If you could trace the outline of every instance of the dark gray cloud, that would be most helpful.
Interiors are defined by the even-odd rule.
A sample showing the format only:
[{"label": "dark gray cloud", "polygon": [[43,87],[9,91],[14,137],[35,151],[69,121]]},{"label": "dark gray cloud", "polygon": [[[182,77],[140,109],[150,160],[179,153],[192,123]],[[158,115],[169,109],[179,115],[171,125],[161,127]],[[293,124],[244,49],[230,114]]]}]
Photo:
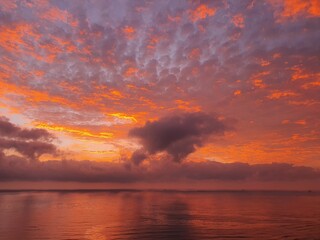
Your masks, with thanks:
[{"label": "dark gray cloud", "polygon": [[195,112],[193,113],[182,113],[172,116],[164,117],[156,121],[151,122],[149,121],[142,127],[133,128],[133,129],[129,131],[129,136],[138,138],[143,146],[143,149],[137,150],[140,152],[135,152],[132,157],[141,161],[143,160],[141,153],[142,150],[149,154],[154,154],[158,152],[166,152],[172,156],[173,160],[179,162],[197,149],[195,147],[200,147],[210,135],[217,134],[223,134],[228,129],[224,122],[220,121],[217,117],[200,112]]},{"label": "dark gray cloud", "polygon": [[131,159],[135,165],[138,165],[149,156],[147,154],[144,150],[145,149],[140,149],[138,150],[137,150],[132,154]]},{"label": "dark gray cloud", "polygon": [[15,140],[0,138],[0,150],[7,149],[13,149],[32,160],[34,160],[41,156],[43,154],[47,153],[52,154],[56,153],[57,150],[55,145],[51,143],[49,143],[38,141],[27,141]]},{"label": "dark gray cloud", "polygon": [[28,140],[50,140],[54,137],[49,132],[43,129],[24,129],[18,126],[11,123],[6,117],[2,116],[0,116],[0,135],[3,137],[19,139]]},{"label": "dark gray cloud", "polygon": [[37,181],[43,181],[47,180],[54,181],[66,181],[89,182],[131,182],[136,181],[140,178],[136,173],[129,171],[125,165],[114,163],[88,161],[60,160],[55,160],[43,162],[36,161],[30,162],[26,159],[13,156],[7,157],[2,154],[0,158],[0,164],[1,168],[0,173],[0,181],[26,180]]},{"label": "dark gray cloud", "polygon": [[26,157],[30,160],[34,160],[38,159],[41,155],[46,153],[53,154],[57,153],[57,147],[51,142],[54,138],[52,134],[47,131],[43,129],[25,129],[11,123],[8,119],[4,117],[0,117],[0,151],[7,149],[12,149],[16,151]]},{"label": "dark gray cloud", "polygon": [[238,162],[232,163],[223,163],[212,161],[208,162],[184,164],[183,169],[183,175],[188,177],[188,178],[200,180],[210,179],[229,180],[242,180],[249,179],[261,181],[281,181],[292,180],[313,179],[320,178],[320,172],[318,169],[314,169],[310,167],[300,166],[295,166],[291,164],[285,163],[252,164],[242,163]]}]

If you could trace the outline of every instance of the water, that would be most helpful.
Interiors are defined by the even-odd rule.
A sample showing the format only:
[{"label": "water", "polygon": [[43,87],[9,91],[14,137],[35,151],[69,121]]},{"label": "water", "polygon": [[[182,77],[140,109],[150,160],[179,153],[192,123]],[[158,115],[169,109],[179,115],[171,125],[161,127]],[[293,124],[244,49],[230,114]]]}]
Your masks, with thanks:
[{"label": "water", "polygon": [[146,239],[320,239],[320,193],[276,192],[158,192],[116,191],[52,191],[50,192],[0,192],[0,240],[44,240],[48,239],[63,240],[73,240]]}]

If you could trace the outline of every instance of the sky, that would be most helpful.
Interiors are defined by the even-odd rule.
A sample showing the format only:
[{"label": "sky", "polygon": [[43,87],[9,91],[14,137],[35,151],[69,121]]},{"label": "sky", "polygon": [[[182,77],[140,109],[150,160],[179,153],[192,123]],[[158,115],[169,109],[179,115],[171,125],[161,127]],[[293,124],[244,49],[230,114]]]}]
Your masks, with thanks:
[{"label": "sky", "polygon": [[320,182],[320,2],[316,0],[245,0],[193,1],[167,0],[160,1],[50,0],[0,0],[0,188],[69,187],[141,187],[222,189],[227,188],[315,188]]}]

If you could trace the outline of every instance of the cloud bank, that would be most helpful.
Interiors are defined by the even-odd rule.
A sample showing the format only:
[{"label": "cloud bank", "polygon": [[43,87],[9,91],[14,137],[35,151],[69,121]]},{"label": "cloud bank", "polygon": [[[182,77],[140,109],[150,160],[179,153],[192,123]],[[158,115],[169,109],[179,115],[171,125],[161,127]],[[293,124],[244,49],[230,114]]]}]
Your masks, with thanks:
[{"label": "cloud bank", "polygon": [[170,161],[151,161],[148,167],[137,166],[128,164],[128,162],[118,163],[87,161],[64,160],[60,161],[55,160],[43,162],[35,161],[31,162],[26,159],[17,157],[7,157],[2,154],[0,156],[0,181],[11,181],[15,180],[26,181],[63,181],[86,182],[106,182],[115,183],[152,182],[172,182],[180,180],[196,180],[200,181],[205,180],[238,181],[244,180],[261,181],[290,181],[313,180],[320,180],[320,171],[309,167],[303,167],[285,163],[260,164],[234,163],[222,163],[213,161],[207,162],[184,162],[180,164]]}]

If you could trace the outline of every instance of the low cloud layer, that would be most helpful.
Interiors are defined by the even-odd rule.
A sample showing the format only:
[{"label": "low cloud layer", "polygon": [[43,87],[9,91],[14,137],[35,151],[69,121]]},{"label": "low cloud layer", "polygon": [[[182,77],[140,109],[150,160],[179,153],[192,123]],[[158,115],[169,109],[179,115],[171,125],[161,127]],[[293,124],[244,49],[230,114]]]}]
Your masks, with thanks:
[{"label": "low cloud layer", "polygon": [[165,117],[153,122],[148,121],[143,127],[134,128],[129,132],[129,136],[138,138],[143,147],[144,148],[138,150],[132,155],[132,159],[135,163],[139,163],[147,157],[147,154],[154,154],[158,152],[165,152],[169,154],[175,162],[179,162],[196,150],[196,147],[202,146],[207,138],[211,135],[223,134],[228,129],[224,122],[220,121],[217,117],[200,112],[196,112],[194,113],[182,113],[177,115]]},{"label": "low cloud layer", "polygon": [[0,156],[0,181],[11,181],[15,180],[24,181],[60,181],[93,182],[127,183],[138,182],[171,182],[181,180],[196,180],[200,181],[205,180],[238,181],[246,180],[259,181],[285,181],[320,180],[320,171],[309,167],[294,166],[286,163],[258,164],[251,165],[246,163],[222,163],[213,161],[196,163],[186,162],[179,164],[169,161],[151,161],[148,167],[143,166],[134,166],[127,163],[129,162],[118,163],[87,161],[75,161],[71,160],[42,162],[36,161],[31,162],[19,157],[8,157],[1,153]]},{"label": "low cloud layer", "polygon": [[7,150],[14,150],[30,160],[36,160],[43,154],[47,153],[51,154],[55,154],[57,150],[55,145],[51,142],[54,138],[52,134],[45,130],[41,129],[25,129],[11,123],[8,119],[4,117],[0,117],[0,151]]}]

